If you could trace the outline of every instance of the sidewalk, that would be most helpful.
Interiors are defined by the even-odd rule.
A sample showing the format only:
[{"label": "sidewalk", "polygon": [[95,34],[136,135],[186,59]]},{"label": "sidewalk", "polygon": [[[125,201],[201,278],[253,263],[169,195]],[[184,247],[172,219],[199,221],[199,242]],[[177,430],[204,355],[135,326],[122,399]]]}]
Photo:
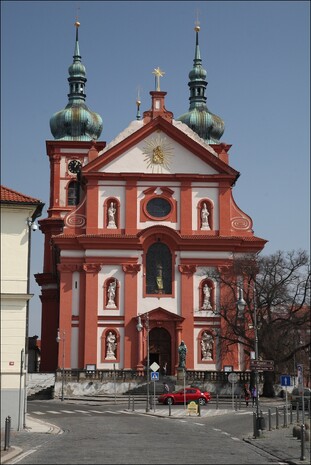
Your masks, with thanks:
[{"label": "sidewalk", "polygon": [[[305,460],[300,460],[301,456],[301,441],[293,436],[293,428],[295,423],[286,427],[280,426],[278,430],[274,428],[270,431],[264,430],[260,438],[254,439],[252,432],[243,440],[269,453],[278,459],[292,465],[305,465],[310,463],[310,439],[305,441]],[[29,449],[30,436],[35,435],[36,441],[40,441],[40,436],[43,440],[43,434],[61,434],[62,430],[56,426],[33,417],[28,414],[26,416],[26,428],[21,432],[14,432],[14,438],[12,435],[11,442],[12,445],[8,451],[4,451],[4,439],[2,430],[1,432],[1,464],[9,463],[17,456],[25,452]],[[168,407],[166,407],[156,405],[155,413],[153,409],[146,413],[145,409],[135,409],[136,413],[162,417],[167,417],[173,420],[182,417],[190,417],[197,419],[197,415],[189,414],[187,410],[180,410],[172,409],[170,417],[168,414]],[[202,417],[207,417],[217,415],[224,415],[228,413],[232,413],[232,409],[221,409],[202,410]],[[124,408],[125,411],[131,412],[131,409]]]},{"label": "sidewalk", "polygon": [[[58,427],[49,423],[40,420],[30,416],[29,414],[26,414],[26,427],[23,431],[19,432],[17,431],[11,432],[11,446],[8,450],[4,450],[5,439],[4,438],[4,431],[1,430],[1,464],[8,463],[14,458],[27,450],[29,446],[26,433],[32,435],[36,433],[40,435],[45,434],[61,434],[62,430]],[[18,446],[14,445],[14,440],[18,437]]]}]

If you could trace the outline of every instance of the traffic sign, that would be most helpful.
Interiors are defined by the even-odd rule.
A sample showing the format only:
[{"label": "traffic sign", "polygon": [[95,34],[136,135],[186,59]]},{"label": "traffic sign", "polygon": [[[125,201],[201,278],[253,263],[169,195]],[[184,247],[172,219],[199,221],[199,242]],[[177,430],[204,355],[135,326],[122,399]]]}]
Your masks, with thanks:
[{"label": "traffic sign", "polygon": [[153,372],[155,372],[161,367],[155,362],[154,361],[150,367]]},{"label": "traffic sign", "polygon": [[238,380],[238,375],[235,373],[233,372],[229,374],[228,377],[228,381],[231,383],[236,383]]},{"label": "traffic sign", "polygon": [[284,386],[290,386],[290,375],[281,375],[281,385]]},{"label": "traffic sign", "polygon": [[274,371],[274,361],[272,360],[251,360],[250,367],[252,370],[261,371]]},{"label": "traffic sign", "polygon": [[160,380],[159,379],[159,373],[157,372],[152,372],[151,375],[151,380],[156,381]]}]

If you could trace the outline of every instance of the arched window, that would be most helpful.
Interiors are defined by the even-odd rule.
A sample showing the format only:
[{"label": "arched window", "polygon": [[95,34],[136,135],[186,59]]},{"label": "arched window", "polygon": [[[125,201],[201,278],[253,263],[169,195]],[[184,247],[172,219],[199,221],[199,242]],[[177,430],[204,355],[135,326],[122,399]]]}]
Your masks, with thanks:
[{"label": "arched window", "polygon": [[67,201],[67,202],[69,206],[78,205],[78,204],[80,200],[80,187],[78,182],[76,181],[71,181],[68,186]]},{"label": "arched window", "polygon": [[146,294],[172,294],[172,255],[168,246],[161,242],[156,242],[149,247],[146,257]]}]

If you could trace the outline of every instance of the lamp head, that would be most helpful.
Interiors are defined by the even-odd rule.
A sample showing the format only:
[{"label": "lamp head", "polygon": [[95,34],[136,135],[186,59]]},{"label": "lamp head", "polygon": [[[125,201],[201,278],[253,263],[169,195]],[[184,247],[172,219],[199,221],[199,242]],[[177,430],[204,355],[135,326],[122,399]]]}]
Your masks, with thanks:
[{"label": "lamp head", "polygon": [[138,322],[136,326],[137,331],[140,331],[138,332],[142,331],[143,327],[143,326],[141,322],[141,318],[142,317],[138,316]]}]

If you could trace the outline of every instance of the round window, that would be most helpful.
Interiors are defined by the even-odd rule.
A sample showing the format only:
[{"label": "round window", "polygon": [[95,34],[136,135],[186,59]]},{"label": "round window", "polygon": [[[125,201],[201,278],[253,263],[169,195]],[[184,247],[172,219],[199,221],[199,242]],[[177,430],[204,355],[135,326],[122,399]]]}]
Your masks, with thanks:
[{"label": "round window", "polygon": [[152,198],[147,204],[147,212],[152,216],[158,218],[166,217],[171,211],[171,205],[166,199],[162,198]]}]

